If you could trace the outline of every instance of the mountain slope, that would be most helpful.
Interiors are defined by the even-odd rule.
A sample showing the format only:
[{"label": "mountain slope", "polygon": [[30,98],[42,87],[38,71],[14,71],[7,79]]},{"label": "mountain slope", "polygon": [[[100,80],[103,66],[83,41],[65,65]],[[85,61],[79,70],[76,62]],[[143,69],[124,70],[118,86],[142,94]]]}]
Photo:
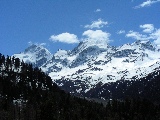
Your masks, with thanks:
[{"label": "mountain slope", "polygon": [[[78,98],[67,93],[60,89],[56,84],[52,82],[51,78],[39,69],[37,67],[33,68],[31,64],[27,64],[21,61],[17,58],[7,56],[6,58],[1,53],[0,55],[0,114],[0,120],[22,120],[20,119],[27,120],[121,120],[142,120],[140,119],[149,120],[158,120],[160,117],[160,108],[159,104],[155,104],[152,102],[145,99],[121,99],[121,101],[117,100],[108,101],[104,101],[103,100],[104,104],[99,104],[92,101],[93,99]],[[152,92],[159,87],[158,81],[154,81],[154,87],[152,87]],[[160,97],[157,95],[156,99]]]},{"label": "mountain slope", "polygon": [[9,57],[5,58],[1,53],[0,55],[0,110],[0,120],[22,120],[20,119],[27,120],[76,120],[90,120],[88,119],[96,120],[100,119],[101,120],[105,120],[107,116],[104,114],[106,111],[104,106],[100,104],[90,101],[76,97],[72,96],[68,93],[65,92],[59,88],[56,84],[52,82],[51,78],[39,69],[37,67],[33,68],[31,64],[27,64],[22,62],[18,59],[13,57]]},{"label": "mountain slope", "polygon": [[[26,53],[27,55],[29,50],[33,52],[29,52],[32,56],[36,56],[32,62],[32,57],[27,57],[27,61],[34,63],[50,76],[54,82],[55,82],[63,89],[71,93],[79,95],[83,94],[87,92],[93,88],[98,85],[103,85],[110,82],[115,82],[121,80],[133,80],[131,79],[137,80],[146,76],[150,73],[154,72],[160,65],[160,53],[156,45],[155,45],[149,41],[142,41],[138,40],[131,44],[125,44],[121,46],[117,47],[112,47],[105,43],[98,43],[91,41],[84,41],[80,43],[77,47],[70,51],[62,50],[57,51],[54,55],[48,54],[46,56],[46,52],[37,52],[38,47],[29,47],[25,53],[13,55],[16,57],[18,57],[21,59],[25,59]],[[39,65],[39,60],[42,61]]]},{"label": "mountain slope", "polygon": [[156,103],[160,103],[160,67],[153,72],[144,77],[139,79],[140,80],[135,80],[133,77],[132,80],[120,80],[115,82],[109,83],[103,84],[105,85],[98,86],[98,85],[94,88],[93,88],[84,95],[85,96],[87,96],[91,98],[111,99],[116,99],[123,100],[126,98],[137,99],[144,98]]}]

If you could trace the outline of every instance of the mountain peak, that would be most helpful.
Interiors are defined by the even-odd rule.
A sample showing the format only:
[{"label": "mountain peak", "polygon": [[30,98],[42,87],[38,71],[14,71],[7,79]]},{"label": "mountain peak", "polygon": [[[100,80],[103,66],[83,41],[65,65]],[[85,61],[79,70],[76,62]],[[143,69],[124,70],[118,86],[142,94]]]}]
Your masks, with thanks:
[{"label": "mountain peak", "polygon": [[85,41],[81,41],[77,47],[72,50],[72,53],[75,54],[79,53],[89,48],[94,48],[98,50],[99,48],[99,50],[101,49],[105,50],[104,49],[106,50],[107,48],[111,48],[110,47],[107,42],[103,40],[104,41],[100,40],[99,41],[97,40],[83,40]]},{"label": "mountain peak", "polygon": [[135,42],[130,45],[142,45],[146,44],[147,45],[151,45],[153,43],[149,40],[136,40]]},{"label": "mountain peak", "polygon": [[33,44],[32,45],[25,49],[24,53],[31,53],[40,52],[44,52],[48,54],[51,54],[43,45]]},{"label": "mountain peak", "polygon": [[24,53],[25,51],[25,53],[34,51],[38,46],[36,44],[32,44],[32,45],[25,49]]},{"label": "mountain peak", "polygon": [[25,49],[25,51],[20,54],[14,54],[15,57],[19,58],[25,62],[28,63],[36,64],[36,66],[40,66],[44,63],[49,59],[51,58],[52,54],[44,47],[42,46],[44,45],[33,44],[32,45]]},{"label": "mountain peak", "polygon": [[108,46],[108,44],[106,40],[86,40],[82,42],[84,43],[82,44],[87,44],[85,45],[89,47],[92,46],[97,46],[97,47],[106,49]]},{"label": "mountain peak", "polygon": [[154,51],[156,50],[156,46],[149,40],[138,40],[133,43],[131,44],[134,46],[139,46],[139,48],[145,50],[146,49]]}]

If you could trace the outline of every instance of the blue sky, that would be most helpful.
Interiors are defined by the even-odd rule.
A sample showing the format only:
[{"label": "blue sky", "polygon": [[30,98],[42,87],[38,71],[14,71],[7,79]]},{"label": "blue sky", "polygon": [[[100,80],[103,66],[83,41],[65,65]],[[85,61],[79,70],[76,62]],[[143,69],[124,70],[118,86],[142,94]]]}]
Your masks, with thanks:
[{"label": "blue sky", "polygon": [[150,40],[159,46],[160,42],[160,0],[1,0],[0,3],[0,53],[7,55],[11,55],[24,51],[24,49],[28,47],[30,43],[45,44],[45,47],[49,49],[53,53],[59,49],[63,49],[70,50],[77,46],[79,42],[86,39],[93,40],[102,40],[106,41],[111,45],[119,46],[126,43],[131,43],[138,39],[143,40]]}]

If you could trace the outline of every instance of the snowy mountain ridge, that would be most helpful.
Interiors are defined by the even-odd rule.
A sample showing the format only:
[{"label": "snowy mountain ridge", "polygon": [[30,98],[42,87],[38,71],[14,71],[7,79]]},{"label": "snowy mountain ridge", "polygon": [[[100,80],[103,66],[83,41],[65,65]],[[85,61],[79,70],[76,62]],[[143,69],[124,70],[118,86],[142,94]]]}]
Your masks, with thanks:
[{"label": "snowy mountain ridge", "polygon": [[51,59],[52,55],[48,50],[41,45],[31,44],[33,45],[29,46],[26,50],[25,48],[25,51],[20,53],[21,54],[15,54],[13,55],[17,58],[21,58],[20,59],[27,63],[32,63],[32,64],[37,66],[39,67],[43,64],[48,60]]},{"label": "snowy mountain ridge", "polygon": [[144,77],[150,73],[156,70],[160,65],[160,52],[158,49],[158,47],[149,41],[142,41],[138,40],[131,44],[125,44],[121,46],[117,47],[112,47],[107,44],[103,43],[99,43],[88,41],[84,41],[80,43],[77,47],[70,51],[62,50],[58,50],[53,56],[47,49],[42,46],[38,45],[33,45],[28,48],[23,52],[19,54],[15,54],[14,56],[19,58],[25,62],[30,62],[41,68],[44,71],[49,74],[53,81],[55,81],[58,85],[72,93],[81,93],[86,92],[101,82],[102,85],[109,82],[114,82],[120,80],[125,80],[138,79]]}]

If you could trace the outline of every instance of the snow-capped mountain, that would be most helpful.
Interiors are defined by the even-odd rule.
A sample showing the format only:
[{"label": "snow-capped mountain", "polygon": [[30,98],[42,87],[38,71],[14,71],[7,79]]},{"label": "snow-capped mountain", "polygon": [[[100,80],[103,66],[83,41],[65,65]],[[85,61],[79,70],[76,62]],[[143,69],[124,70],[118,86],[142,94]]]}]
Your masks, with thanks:
[{"label": "snow-capped mountain", "polygon": [[139,79],[143,77],[156,70],[160,65],[160,52],[158,49],[158,47],[149,41],[137,41],[131,44],[125,44],[121,46],[117,47],[113,47],[105,43],[98,43],[91,41],[87,40],[80,43],[77,47],[70,51],[62,50],[58,50],[53,56],[46,48],[37,45],[33,45],[28,48],[23,52],[19,54],[15,54],[14,56],[19,58],[26,62],[30,62],[35,64],[48,74],[52,79],[54,81],[62,88],[72,93],[76,94],[80,93],[84,93],[95,87],[97,85],[103,85],[109,82],[115,82],[119,80],[124,80]]},{"label": "snow-capped mountain", "polygon": [[36,66],[39,67],[40,67],[52,57],[52,54],[45,48],[41,45],[32,44],[31,46],[26,49],[25,50],[25,51],[19,54],[15,54],[13,55],[17,58],[21,58],[20,59],[27,63],[31,63]]}]

